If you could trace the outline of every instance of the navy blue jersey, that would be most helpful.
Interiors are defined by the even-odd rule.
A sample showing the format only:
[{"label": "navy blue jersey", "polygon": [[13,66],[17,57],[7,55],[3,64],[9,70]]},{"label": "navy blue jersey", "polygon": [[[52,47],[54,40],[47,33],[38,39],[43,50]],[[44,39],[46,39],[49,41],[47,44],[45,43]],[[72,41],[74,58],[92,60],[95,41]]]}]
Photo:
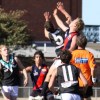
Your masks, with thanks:
[{"label": "navy blue jersey", "polygon": [[[69,49],[72,41],[73,36],[77,35],[77,32],[72,32],[67,36],[66,37],[64,41],[64,43],[63,50],[68,49]],[[67,32],[67,31],[66,30],[66,32]],[[74,48],[75,48],[75,47],[74,46]]]},{"label": "navy blue jersey", "polygon": [[56,47],[55,51],[58,56],[60,51],[62,49],[64,45],[64,41],[65,39],[69,34],[69,29],[65,31],[67,32],[65,32],[60,29],[56,29],[55,32],[51,33],[49,33],[49,38],[52,44],[53,43]]},{"label": "navy blue jersey", "polygon": [[32,67],[32,72],[30,73],[33,84],[33,90],[41,90],[42,89],[42,85],[46,76],[46,75],[48,71],[47,66],[43,64],[41,68],[42,69],[40,69],[34,65]]},{"label": "navy blue jersey", "polygon": [[51,40],[51,44],[52,42],[56,47],[56,49],[59,49],[63,47],[64,40],[68,33],[69,32],[65,32],[60,29],[56,29],[55,32],[51,33],[49,33],[49,39]]},{"label": "navy blue jersey", "polygon": [[71,29],[67,29],[66,32],[65,32],[59,28],[57,29],[54,28],[54,26],[51,21],[46,21],[44,26],[49,32],[49,38],[52,44],[53,43],[55,45],[56,49],[55,51],[58,56],[60,51],[60,50],[65,49],[69,49],[72,41],[73,36],[77,34],[77,32],[73,32],[69,34],[69,30]]}]

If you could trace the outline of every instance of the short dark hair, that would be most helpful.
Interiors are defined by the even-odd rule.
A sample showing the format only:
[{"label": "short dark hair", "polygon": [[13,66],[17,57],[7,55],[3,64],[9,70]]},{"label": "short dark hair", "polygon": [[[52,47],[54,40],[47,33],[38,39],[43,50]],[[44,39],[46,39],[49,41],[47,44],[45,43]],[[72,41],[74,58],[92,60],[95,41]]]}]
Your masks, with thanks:
[{"label": "short dark hair", "polygon": [[33,58],[34,60],[36,55],[40,55],[40,56],[44,61],[45,59],[44,55],[41,50],[37,50],[34,54]]},{"label": "short dark hair", "polygon": [[77,46],[81,46],[79,47],[85,48],[87,44],[87,40],[86,36],[82,35],[81,35],[77,37],[77,41],[76,42]]},{"label": "short dark hair", "polygon": [[59,55],[60,55],[60,58],[63,63],[69,63],[72,57],[72,55],[70,51],[66,50],[62,50]]}]

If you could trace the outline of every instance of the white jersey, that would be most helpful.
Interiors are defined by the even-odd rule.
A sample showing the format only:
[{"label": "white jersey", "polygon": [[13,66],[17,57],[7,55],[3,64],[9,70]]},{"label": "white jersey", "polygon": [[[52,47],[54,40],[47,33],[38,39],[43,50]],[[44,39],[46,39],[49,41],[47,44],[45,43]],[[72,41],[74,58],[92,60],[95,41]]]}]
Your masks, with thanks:
[{"label": "white jersey", "polygon": [[60,66],[61,64],[62,66],[61,60],[60,59],[56,59],[51,66],[51,67],[56,68]]}]

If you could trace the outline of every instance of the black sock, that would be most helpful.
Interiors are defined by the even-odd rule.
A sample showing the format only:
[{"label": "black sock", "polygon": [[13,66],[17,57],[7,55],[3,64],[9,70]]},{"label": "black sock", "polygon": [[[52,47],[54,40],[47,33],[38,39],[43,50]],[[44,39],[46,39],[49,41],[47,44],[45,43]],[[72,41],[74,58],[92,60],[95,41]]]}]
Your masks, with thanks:
[{"label": "black sock", "polygon": [[48,88],[48,83],[50,82],[45,82],[44,81],[43,86],[41,93],[41,96],[44,96],[46,92],[46,91]]}]

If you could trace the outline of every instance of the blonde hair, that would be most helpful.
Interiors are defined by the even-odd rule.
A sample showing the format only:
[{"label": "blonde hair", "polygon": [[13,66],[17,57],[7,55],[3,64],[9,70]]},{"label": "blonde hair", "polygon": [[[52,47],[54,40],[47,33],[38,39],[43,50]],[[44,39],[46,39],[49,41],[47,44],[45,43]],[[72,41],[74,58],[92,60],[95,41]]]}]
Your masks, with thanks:
[{"label": "blonde hair", "polygon": [[5,45],[0,45],[0,51],[1,53],[1,49],[4,47],[8,47]]},{"label": "blonde hair", "polygon": [[84,23],[82,19],[81,18],[77,18],[77,20],[78,20],[76,24],[77,26],[77,31],[82,31],[84,28]]}]

